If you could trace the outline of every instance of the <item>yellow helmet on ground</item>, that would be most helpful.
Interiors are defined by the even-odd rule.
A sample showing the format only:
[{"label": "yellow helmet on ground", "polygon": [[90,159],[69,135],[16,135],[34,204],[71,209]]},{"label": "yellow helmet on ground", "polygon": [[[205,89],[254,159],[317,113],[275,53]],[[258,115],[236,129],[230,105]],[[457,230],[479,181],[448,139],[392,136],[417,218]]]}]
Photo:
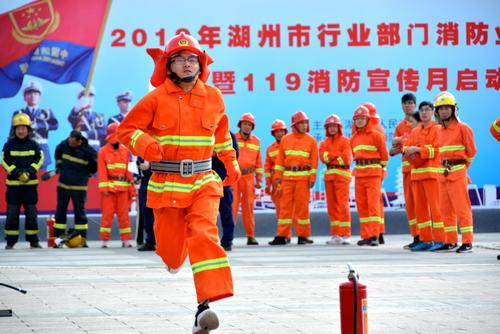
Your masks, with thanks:
[{"label": "yellow helmet on ground", "polygon": [[70,238],[66,241],[64,243],[67,247],[72,248],[78,248],[82,247],[83,243],[83,240],[81,235],[79,234],[75,234],[77,235],[70,236]]},{"label": "yellow helmet on ground", "polygon": [[445,105],[452,106],[456,107],[456,100],[453,94],[449,92],[445,91],[440,93],[435,97],[434,102],[434,107],[437,108]]},{"label": "yellow helmet on ground", "polygon": [[23,113],[19,113],[15,115],[12,120],[12,125],[13,127],[20,126],[24,126],[31,127],[31,120],[29,116],[27,114]]}]

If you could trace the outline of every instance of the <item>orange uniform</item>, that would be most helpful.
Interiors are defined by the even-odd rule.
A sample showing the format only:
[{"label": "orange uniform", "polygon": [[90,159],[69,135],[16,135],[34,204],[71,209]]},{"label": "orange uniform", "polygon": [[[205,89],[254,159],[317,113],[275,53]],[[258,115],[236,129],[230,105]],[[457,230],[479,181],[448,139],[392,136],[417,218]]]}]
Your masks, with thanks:
[{"label": "orange uniform", "polygon": [[282,237],[288,237],[290,232],[291,227],[294,217],[297,222],[297,235],[300,237],[309,237],[311,234],[311,229],[309,212],[310,184],[316,180],[318,157],[318,149],[316,140],[309,133],[296,133],[295,127],[293,133],[285,135],[281,140],[280,147],[277,157],[275,168],[276,179],[282,180],[281,187],[280,212],[278,218],[277,236]]},{"label": "orange uniform", "polygon": [[440,200],[441,210],[445,226],[446,239],[446,243],[457,243],[457,217],[459,224],[463,243],[472,244],[473,240],[473,229],[472,212],[468,189],[469,179],[467,175],[467,169],[475,156],[477,151],[474,140],[472,129],[466,124],[453,119],[447,127],[443,125],[439,127],[438,134],[438,141],[441,163],[441,171],[439,179],[440,191]]},{"label": "orange uniform", "polygon": [[[216,223],[220,198],[223,194],[222,182],[216,173],[211,170],[185,175],[178,173],[161,172],[154,170],[148,185],[147,206],[154,209],[155,221],[154,230],[157,243],[157,253],[170,268],[176,269],[182,265],[188,254],[194,278],[198,301],[213,301],[233,295],[233,285],[229,263],[226,253],[219,244],[218,233]],[[190,161],[211,160],[213,149],[228,171],[228,176],[238,174],[239,170],[228,127],[228,123],[222,95],[218,89],[207,85],[201,80],[197,80],[192,90],[187,94],[168,78],[161,85],[141,99],[122,122],[118,130],[119,139],[135,154],[153,162],[161,160],[177,162],[189,169]]]},{"label": "orange uniform", "polygon": [[360,220],[361,229],[360,233],[362,239],[368,239],[378,237],[380,230],[380,224],[382,219],[380,215],[380,201],[372,200],[380,197],[382,178],[384,174],[384,167],[386,166],[388,158],[388,151],[382,134],[374,129],[369,124],[363,128],[357,128],[350,142],[356,164],[352,174],[355,176],[355,193],[356,203]]},{"label": "orange uniform", "polygon": [[349,139],[339,133],[335,135],[327,138],[320,143],[319,154],[321,161],[326,164],[327,168],[324,178],[328,214],[330,222],[330,233],[334,236],[349,237],[351,234],[351,220],[349,202],[349,191],[351,179],[351,175],[349,167],[352,161],[352,157],[350,143]]},{"label": "orange uniform", "polygon": [[266,186],[268,186],[271,191],[271,199],[275,205],[276,211],[276,216],[279,217],[280,205],[279,207],[280,197],[281,193],[277,191],[277,186],[276,181],[275,170],[274,170],[278,153],[279,153],[279,148],[280,144],[279,142],[275,142],[267,147],[264,168],[264,173],[266,181]]},{"label": "orange uniform", "polygon": [[[371,125],[372,129],[382,134],[384,143],[388,142],[387,141],[387,136],[384,127],[380,124],[380,120],[376,118],[371,118],[370,122],[372,123]],[[381,219],[380,221],[379,228],[379,234],[384,233],[385,233],[385,219],[384,204],[384,200],[382,195],[380,195],[380,211],[379,215]],[[381,189],[383,184],[383,179],[387,176],[387,172],[384,166],[383,173],[381,180]]]},{"label": "orange uniform", "polygon": [[408,146],[416,146],[420,148],[419,156],[422,162],[419,166],[411,166],[411,184],[416,203],[419,203],[415,208],[416,222],[419,232],[420,242],[429,242],[433,241],[441,243],[445,243],[444,229],[444,225],[439,204],[439,191],[438,178],[440,170],[440,162],[439,157],[437,132],[439,127],[435,122],[431,121],[426,127],[423,123],[419,125],[411,131],[410,137],[406,144]]},{"label": "orange uniform", "polygon": [[[403,184],[406,211],[411,235],[415,237],[419,235],[418,230],[418,226],[415,219],[415,202],[412,188],[411,187],[411,166],[407,159],[402,154],[402,162]],[[412,129],[411,125],[408,121],[403,119],[396,127],[394,134],[394,137],[403,137],[403,142],[409,138],[410,133]]]},{"label": "orange uniform", "polygon": [[234,221],[237,222],[238,210],[241,202],[242,212],[242,218],[245,231],[247,237],[255,237],[255,223],[253,210],[255,197],[255,186],[261,187],[262,181],[262,176],[263,172],[259,138],[252,134],[245,140],[239,131],[235,135],[237,139],[239,151],[238,162],[243,175],[238,182],[233,185],[233,213]]},{"label": "orange uniform", "polygon": [[117,214],[120,235],[122,240],[131,240],[131,227],[128,213],[131,195],[136,192],[132,183],[132,175],[128,170],[128,162],[131,161],[130,153],[124,145],[116,143],[117,150],[109,143],[108,143],[100,149],[98,153],[98,175],[99,181],[98,186],[101,193],[101,205],[102,215],[100,233],[100,240],[109,240],[110,238],[112,224],[115,213]]},{"label": "orange uniform", "polygon": [[497,118],[492,124],[490,128],[490,131],[493,137],[498,141],[500,141],[500,118]]}]

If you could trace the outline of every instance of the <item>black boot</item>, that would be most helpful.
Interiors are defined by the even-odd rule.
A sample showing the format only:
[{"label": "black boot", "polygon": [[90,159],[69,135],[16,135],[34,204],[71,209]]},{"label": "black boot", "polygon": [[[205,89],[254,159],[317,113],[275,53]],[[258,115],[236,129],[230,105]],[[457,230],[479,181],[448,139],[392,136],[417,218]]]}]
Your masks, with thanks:
[{"label": "black boot", "polygon": [[41,249],[42,247],[39,243],[39,241],[31,241],[30,244],[30,248],[33,249]]},{"label": "black boot", "polygon": [[155,251],[156,249],[156,248],[155,244],[147,242],[136,249],[139,251]]},{"label": "black boot", "polygon": [[380,233],[378,237],[378,243],[381,244],[385,244],[384,235],[383,233]]},{"label": "black boot", "polygon": [[5,247],[6,250],[10,250],[14,248],[15,243],[10,243],[8,242]]},{"label": "black boot", "polygon": [[253,237],[247,237],[247,245],[257,245],[259,244],[255,238]]},{"label": "black boot", "polygon": [[309,244],[313,244],[314,241],[306,237],[298,237],[298,243],[297,243],[298,245]]},{"label": "black boot", "polygon": [[285,245],[287,244],[286,239],[286,237],[277,236],[271,241],[267,243],[270,245]]}]

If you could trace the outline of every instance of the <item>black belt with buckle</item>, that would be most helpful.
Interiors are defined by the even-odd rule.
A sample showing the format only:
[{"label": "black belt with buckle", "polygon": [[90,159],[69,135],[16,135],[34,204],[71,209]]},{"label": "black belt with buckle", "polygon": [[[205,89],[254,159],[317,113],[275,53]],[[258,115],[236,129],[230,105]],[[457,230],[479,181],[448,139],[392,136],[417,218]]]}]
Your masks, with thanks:
[{"label": "black belt with buckle", "polygon": [[349,165],[340,165],[332,164],[328,164],[327,167],[327,169],[349,169]]},{"label": "black belt with buckle", "polygon": [[180,161],[175,161],[163,160],[159,162],[151,162],[151,170],[154,172],[162,173],[179,174],[183,177],[190,177],[194,174],[206,172],[211,170],[212,166],[212,159],[202,160],[197,160],[185,159]]}]

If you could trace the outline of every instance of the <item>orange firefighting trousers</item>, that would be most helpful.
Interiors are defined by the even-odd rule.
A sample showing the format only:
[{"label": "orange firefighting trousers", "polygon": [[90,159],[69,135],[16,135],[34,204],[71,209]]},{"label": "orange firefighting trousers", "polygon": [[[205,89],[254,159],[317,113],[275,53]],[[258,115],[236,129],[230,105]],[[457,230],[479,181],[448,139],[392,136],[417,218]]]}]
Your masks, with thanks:
[{"label": "orange firefighting trousers", "polygon": [[437,179],[425,179],[421,180],[412,180],[411,184],[415,198],[415,203],[418,203],[415,208],[416,222],[418,226],[420,241],[425,242],[435,241],[436,242],[445,242],[444,228],[439,201],[439,187]]},{"label": "orange firefighting trousers", "polygon": [[369,176],[367,177],[355,177],[355,192],[356,204],[360,222],[360,235],[362,239],[369,239],[373,237],[378,237],[379,233],[379,228],[381,217],[379,216],[380,212],[380,202],[379,200],[381,192],[381,176]]},{"label": "orange firefighting trousers", "polygon": [[254,215],[253,208],[254,210],[255,190],[254,191],[255,183],[255,175],[256,174],[252,173],[242,176],[238,182],[232,186],[233,190],[233,214],[234,222],[237,223],[238,214],[238,210],[241,202],[242,214],[242,219],[245,231],[247,237],[255,237],[255,224]]},{"label": "orange firefighting trousers", "polygon": [[325,181],[325,189],[327,204],[327,208],[330,224],[330,231],[331,235],[335,235],[343,237],[347,237],[351,235],[351,221],[349,201],[349,197],[350,179],[339,179],[329,181]]},{"label": "orange firefighting trousers", "polygon": [[419,235],[418,225],[416,224],[415,215],[415,201],[412,187],[411,186],[411,172],[403,173],[403,183],[405,202],[406,212],[409,225],[410,232],[413,237],[415,237]]},{"label": "orange firefighting trousers", "polygon": [[100,240],[110,240],[111,231],[114,215],[117,215],[121,240],[131,240],[131,227],[128,213],[129,209],[129,191],[121,191],[117,192],[109,192],[107,196],[104,196],[101,192],[101,205],[102,213],[100,233]]},{"label": "orange firefighting trousers", "polygon": [[308,180],[288,180],[286,179],[282,181],[281,188],[280,211],[278,219],[277,236],[285,237],[289,237],[292,224],[295,218],[297,224],[295,225],[297,235],[300,237],[309,237],[311,234],[311,229],[309,211],[310,186]]},{"label": "orange firefighting trousers", "polygon": [[457,217],[462,237],[462,243],[468,243],[472,244],[473,240],[473,224],[471,204],[468,192],[468,180],[466,176],[451,181],[446,179],[444,181],[439,182],[440,205],[444,223],[445,237],[446,243],[457,243],[458,239],[457,226]]},{"label": "orange firefighting trousers", "polygon": [[155,222],[154,229],[157,246],[156,252],[162,259],[166,265],[173,269],[180,268],[188,255],[193,274],[198,303],[208,300],[212,302],[233,295],[233,285],[230,267],[226,253],[219,244],[218,232],[216,224],[220,198],[210,189],[204,193],[203,188],[198,191],[198,195],[193,200],[192,205],[186,208],[173,208],[169,207],[154,209]]}]

